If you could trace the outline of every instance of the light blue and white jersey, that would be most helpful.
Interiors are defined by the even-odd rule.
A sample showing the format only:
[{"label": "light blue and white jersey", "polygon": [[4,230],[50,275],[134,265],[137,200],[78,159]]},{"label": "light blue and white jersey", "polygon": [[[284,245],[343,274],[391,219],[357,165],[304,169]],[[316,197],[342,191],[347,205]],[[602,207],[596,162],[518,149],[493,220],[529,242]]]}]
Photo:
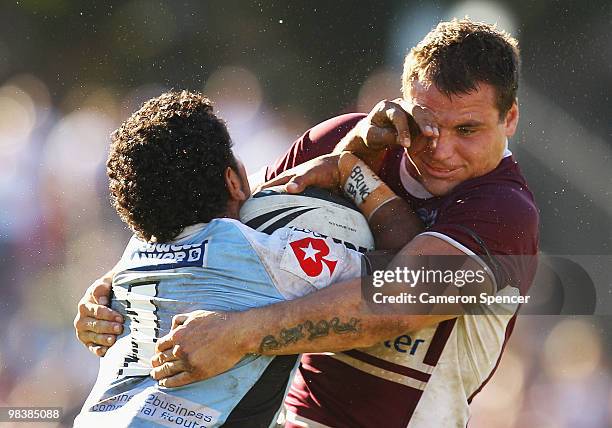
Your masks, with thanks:
[{"label": "light blue and white jersey", "polygon": [[273,413],[280,407],[288,376],[282,378],[280,399],[273,376],[279,376],[278,367],[274,368],[274,357],[250,355],[244,358],[230,370],[213,378],[178,388],[162,388],[149,376],[156,340],[169,332],[173,315],[200,309],[218,311],[240,311],[299,297],[335,282],[361,276],[361,254],[313,232],[292,228],[282,228],[269,235],[254,231],[236,220],[216,219],[209,223],[187,227],[175,241],[163,244],[147,243],[133,237],[125,250],[114,277],[112,307],[123,315],[126,321],[124,332],[101,360],[98,379],[75,422],[75,426],[144,427],[158,426],[195,428],[220,426],[224,423],[244,417],[254,410],[245,404],[248,391],[257,389],[259,403],[265,403],[267,393],[274,406]]}]

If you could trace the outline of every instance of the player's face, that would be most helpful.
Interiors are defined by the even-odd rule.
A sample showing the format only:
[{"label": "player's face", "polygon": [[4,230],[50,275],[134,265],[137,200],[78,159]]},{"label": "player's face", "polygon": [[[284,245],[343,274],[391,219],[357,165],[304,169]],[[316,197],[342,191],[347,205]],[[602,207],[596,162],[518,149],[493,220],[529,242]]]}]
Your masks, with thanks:
[{"label": "player's face", "polygon": [[412,84],[408,101],[413,104],[425,107],[432,111],[440,131],[440,136],[435,147],[431,144],[431,140],[424,137],[417,138],[408,150],[409,156],[417,171],[417,178],[430,193],[437,196],[446,194],[463,181],[483,175],[493,170],[499,163],[503,156],[506,138],[514,134],[518,120],[518,107],[515,103],[505,117],[500,119],[495,100],[497,94],[491,85],[481,83],[476,90],[468,94],[453,95],[449,97],[441,92],[433,85],[426,86],[417,81]]}]

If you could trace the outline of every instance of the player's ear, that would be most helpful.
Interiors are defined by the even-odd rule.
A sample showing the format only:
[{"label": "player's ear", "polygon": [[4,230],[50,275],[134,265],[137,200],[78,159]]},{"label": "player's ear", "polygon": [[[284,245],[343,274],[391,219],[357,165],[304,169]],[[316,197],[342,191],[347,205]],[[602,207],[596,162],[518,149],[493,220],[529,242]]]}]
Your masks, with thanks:
[{"label": "player's ear", "polygon": [[237,201],[243,201],[248,199],[248,195],[244,191],[242,187],[242,181],[238,173],[228,166],[225,171],[225,179],[226,187],[228,191],[230,198]]},{"label": "player's ear", "polygon": [[518,123],[519,118],[519,114],[518,99],[515,100],[508,112],[507,112],[504,120],[505,136],[509,137],[513,136],[516,130]]}]

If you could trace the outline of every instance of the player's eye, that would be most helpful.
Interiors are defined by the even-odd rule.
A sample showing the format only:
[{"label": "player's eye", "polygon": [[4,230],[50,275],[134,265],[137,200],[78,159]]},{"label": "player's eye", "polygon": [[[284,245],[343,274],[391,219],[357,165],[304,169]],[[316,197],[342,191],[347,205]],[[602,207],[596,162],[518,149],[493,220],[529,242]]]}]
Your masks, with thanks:
[{"label": "player's eye", "polygon": [[461,126],[457,128],[457,133],[461,136],[469,136],[473,134],[476,130],[474,128],[463,126]]}]

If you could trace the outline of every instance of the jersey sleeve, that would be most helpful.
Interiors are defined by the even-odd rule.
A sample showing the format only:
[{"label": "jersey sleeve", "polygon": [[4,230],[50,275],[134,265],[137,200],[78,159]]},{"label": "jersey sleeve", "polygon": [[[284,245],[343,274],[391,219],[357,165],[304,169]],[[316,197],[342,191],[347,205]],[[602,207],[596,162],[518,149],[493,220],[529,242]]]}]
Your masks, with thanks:
[{"label": "jersey sleeve", "polygon": [[279,293],[288,301],[328,286],[332,283],[360,277],[365,263],[362,254],[315,232],[304,229],[290,228],[281,228],[269,235],[244,227],[243,232],[251,244],[266,269]]},{"label": "jersey sleeve", "polygon": [[267,168],[266,175],[266,181],[274,178],[281,173],[316,157],[332,152],[338,142],[366,115],[361,113],[351,113],[329,119],[319,124],[308,130],[298,139],[292,144],[288,151],[271,166]]},{"label": "jersey sleeve", "polygon": [[440,207],[435,223],[421,235],[431,235],[444,240],[469,255],[478,256],[479,261],[485,264],[493,278],[498,292],[509,285],[516,288],[524,295],[531,284],[537,265],[539,215],[536,206],[527,193],[512,187],[493,185],[479,187],[460,193],[445,206]]}]

